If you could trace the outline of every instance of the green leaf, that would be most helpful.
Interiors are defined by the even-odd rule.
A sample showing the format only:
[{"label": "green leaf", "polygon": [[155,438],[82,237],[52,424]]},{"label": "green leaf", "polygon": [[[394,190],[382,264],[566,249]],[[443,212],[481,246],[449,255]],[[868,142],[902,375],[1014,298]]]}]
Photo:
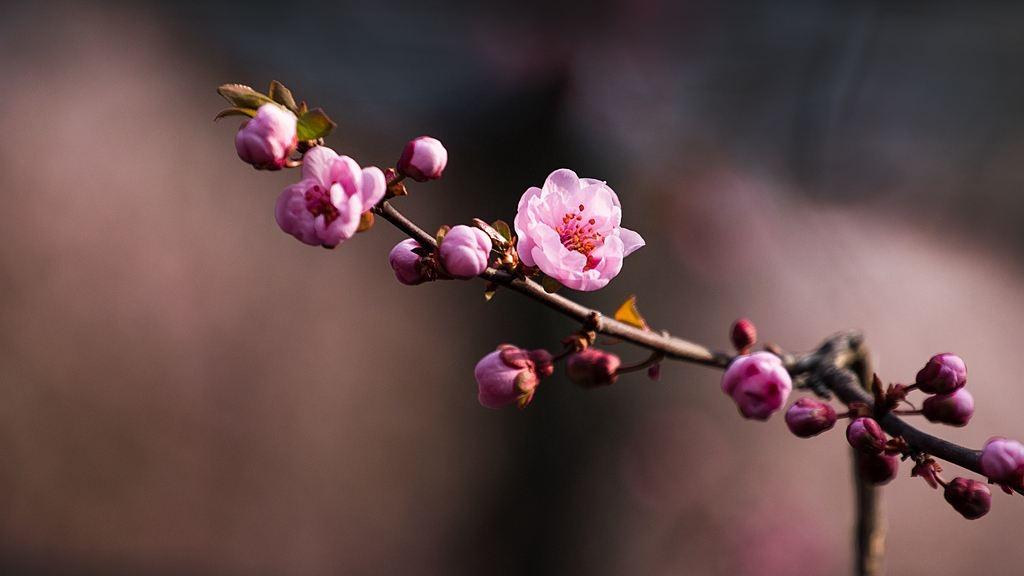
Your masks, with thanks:
[{"label": "green leaf", "polygon": [[497,220],[491,225],[506,241],[511,242],[513,236],[511,230],[509,226],[505,221],[501,220]]},{"label": "green leaf", "polygon": [[325,137],[336,125],[326,114],[320,107],[309,111],[299,116],[297,130],[299,140],[305,141],[314,140]]},{"label": "green leaf", "polygon": [[269,95],[271,99],[289,109],[294,113],[298,113],[298,107],[291,91],[278,81],[274,79],[270,84],[269,91]]},{"label": "green leaf", "polygon": [[223,118],[231,116],[246,116],[251,118],[256,115],[256,110],[245,108],[232,107],[221,111],[215,116],[214,120],[216,121]]},{"label": "green leaf", "polygon": [[220,86],[217,90],[219,94],[235,107],[257,109],[264,104],[274,102],[267,96],[262,94],[247,86],[239,84],[225,84]]},{"label": "green leaf", "polygon": [[444,238],[449,231],[451,227],[447,225],[442,225],[438,230],[435,235],[436,242],[439,247]]}]

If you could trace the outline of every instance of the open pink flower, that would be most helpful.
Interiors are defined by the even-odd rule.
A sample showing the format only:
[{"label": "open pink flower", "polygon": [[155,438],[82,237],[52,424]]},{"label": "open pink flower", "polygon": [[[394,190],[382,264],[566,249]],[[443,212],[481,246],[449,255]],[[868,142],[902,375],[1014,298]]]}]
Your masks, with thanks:
[{"label": "open pink flower", "polygon": [[602,288],[621,271],[623,258],[644,245],[644,241],[636,232],[620,227],[621,209],[618,197],[604,182],[588,178],[580,178],[571,170],[559,169],[549,175],[542,188],[532,187],[525,192],[519,203],[515,224],[520,258],[525,265],[537,267],[566,286],[580,291],[590,291]]},{"label": "open pink flower", "polygon": [[340,156],[330,148],[319,146],[307,151],[303,160],[301,181],[286,188],[279,197],[276,207],[276,218],[280,228],[305,243],[332,248],[354,235],[359,225],[361,215],[372,208],[385,194],[385,182],[383,173],[376,167],[360,168],[356,162],[347,156]]}]

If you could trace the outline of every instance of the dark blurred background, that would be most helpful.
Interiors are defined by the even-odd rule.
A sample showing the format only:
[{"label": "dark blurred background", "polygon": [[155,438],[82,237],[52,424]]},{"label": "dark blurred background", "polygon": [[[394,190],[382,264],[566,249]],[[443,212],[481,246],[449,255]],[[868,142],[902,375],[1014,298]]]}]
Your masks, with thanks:
[{"label": "dark blurred background", "polygon": [[[243,82],[262,88],[274,77],[340,122],[329,144],[365,164],[389,166],[410,137],[430,133],[445,142],[452,158],[442,182],[416,186],[401,207],[427,228],[477,217],[512,219],[520,193],[560,166],[610,182],[625,206],[624,223],[648,240],[608,289],[578,299],[610,311],[632,292],[656,327],[723,349],[732,319],[751,316],[766,339],[800,351],[844,327],[865,329],[885,380],[907,381],[933,352],[955,351],[967,359],[978,410],[970,427],[940,433],[975,447],[992,434],[1024,437],[1017,337],[1024,317],[1024,75],[1024,5],[1010,2],[686,2],[656,1],[453,3],[221,2],[0,2],[0,187],[5,207],[0,244],[0,573],[33,575],[608,574],[812,575],[845,573],[851,564],[852,489],[842,431],[811,440],[793,439],[778,416],[765,424],[739,419],[711,370],[679,364],[666,365],[660,383],[629,376],[612,388],[584,393],[559,375],[545,382],[528,410],[489,411],[477,405],[472,365],[501,341],[554,348],[575,325],[508,292],[485,304],[479,282],[446,282],[408,289],[394,281],[385,256],[400,234],[383,224],[332,252],[308,248],[276,229],[273,200],[296,173],[258,173],[238,161],[232,143],[237,118],[214,123],[220,82]],[[998,493],[989,516],[968,524],[904,467],[888,493],[890,573],[903,575],[1018,574],[1024,553],[1016,540],[1024,503]],[[626,362],[645,355],[619,346]]]}]

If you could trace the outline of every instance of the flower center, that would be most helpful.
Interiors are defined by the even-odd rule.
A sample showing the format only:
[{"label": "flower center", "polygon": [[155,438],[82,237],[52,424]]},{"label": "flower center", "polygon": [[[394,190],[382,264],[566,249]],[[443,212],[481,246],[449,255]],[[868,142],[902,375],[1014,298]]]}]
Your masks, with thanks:
[{"label": "flower center", "polygon": [[577,212],[567,212],[562,218],[562,222],[554,229],[559,233],[561,244],[571,251],[575,251],[587,256],[587,262],[583,270],[593,269],[597,263],[590,255],[592,251],[603,243],[603,234],[594,230],[595,218],[583,219],[583,214],[586,205],[580,204]]},{"label": "flower center", "polygon": [[324,189],[319,185],[315,185],[305,192],[306,209],[315,217],[323,214],[327,225],[337,218],[339,214],[337,209],[331,201],[329,191]]}]

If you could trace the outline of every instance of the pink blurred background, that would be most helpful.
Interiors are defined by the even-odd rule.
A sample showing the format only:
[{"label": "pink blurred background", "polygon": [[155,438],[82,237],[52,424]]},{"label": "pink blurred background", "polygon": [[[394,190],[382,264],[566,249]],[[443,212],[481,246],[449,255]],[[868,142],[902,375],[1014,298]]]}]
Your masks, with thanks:
[{"label": "pink blurred background", "polygon": [[[0,565],[4,574],[640,574],[843,574],[851,564],[852,488],[842,433],[798,441],[777,417],[764,424],[739,419],[711,370],[679,364],[666,366],[660,383],[633,376],[608,389],[584,393],[559,376],[546,382],[527,411],[489,411],[477,405],[471,366],[499,342],[554,347],[575,325],[508,292],[485,304],[479,283],[448,282],[408,289],[393,281],[385,253],[401,236],[383,224],[333,252],[307,248],[276,229],[272,202],[295,174],[255,172],[237,161],[231,141],[237,120],[210,122],[222,105],[213,87],[232,80],[261,87],[275,77],[340,121],[330,144],[367,164],[390,165],[407,139],[425,132],[444,140],[452,157],[444,181],[415,187],[401,207],[427,227],[482,217],[511,219],[521,191],[563,165],[610,182],[626,208],[625,222],[649,241],[607,289],[578,299],[609,311],[634,291],[652,324],[721,349],[735,317],[753,317],[766,340],[806,350],[836,329],[863,328],[884,379],[907,381],[934,352],[955,351],[967,360],[978,409],[970,427],[939,432],[974,447],[993,434],[1024,437],[1024,391],[1017,381],[1018,327],[1024,320],[1024,195],[1024,84],[1016,70],[1024,49],[1017,27],[1024,8],[1009,4],[768,2],[739,6],[651,1],[638,2],[492,4],[473,8],[405,2],[357,4],[48,2],[3,4],[0,34],[4,103],[0,109],[0,185],[7,214],[0,236]],[[1024,502],[998,493],[987,518],[964,521],[905,467],[888,489],[890,574],[1018,574],[1024,552],[1014,541]],[[621,347],[627,361],[644,353]]]}]

